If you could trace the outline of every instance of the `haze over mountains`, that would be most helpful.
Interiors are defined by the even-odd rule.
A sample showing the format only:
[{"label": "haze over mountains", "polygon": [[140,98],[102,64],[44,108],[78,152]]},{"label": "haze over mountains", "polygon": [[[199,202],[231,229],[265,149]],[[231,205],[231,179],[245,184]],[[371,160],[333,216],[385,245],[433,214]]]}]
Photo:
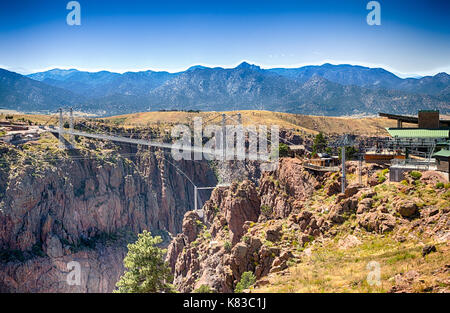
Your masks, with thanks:
[{"label": "haze over mountains", "polygon": [[450,76],[445,73],[419,78],[409,78],[403,79],[381,68],[369,68],[360,66],[324,64],[320,66],[307,66],[299,68],[283,68],[265,69],[243,62],[239,66],[230,69],[199,66],[192,67],[185,71],[176,73],[150,71],[118,73],[104,71],[92,73],[79,71],[75,69],[67,70],[55,69],[26,76],[0,69],[0,107],[28,112],[54,111],[61,106],[72,106],[76,109],[101,115],[110,115],[162,109],[195,110],[228,110],[261,109],[294,113],[334,115],[373,114],[382,111],[406,114],[414,114],[420,109],[438,109],[443,113],[450,113]]}]

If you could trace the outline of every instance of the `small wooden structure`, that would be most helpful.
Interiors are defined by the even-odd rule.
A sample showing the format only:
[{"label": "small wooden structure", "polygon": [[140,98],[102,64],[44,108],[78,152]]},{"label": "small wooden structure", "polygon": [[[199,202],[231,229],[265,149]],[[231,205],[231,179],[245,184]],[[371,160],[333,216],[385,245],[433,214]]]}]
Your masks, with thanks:
[{"label": "small wooden structure", "polygon": [[309,169],[314,171],[327,172],[335,172],[339,171],[339,160],[338,156],[329,156],[328,154],[324,153],[319,153],[318,152],[317,157],[307,160],[304,164],[304,168]]}]

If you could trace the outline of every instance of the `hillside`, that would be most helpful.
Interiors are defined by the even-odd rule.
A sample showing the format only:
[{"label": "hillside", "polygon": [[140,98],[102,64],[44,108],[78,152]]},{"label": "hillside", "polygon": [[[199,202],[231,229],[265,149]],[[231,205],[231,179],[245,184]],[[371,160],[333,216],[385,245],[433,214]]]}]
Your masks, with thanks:
[{"label": "hillside", "polygon": [[312,174],[304,169],[300,159],[282,158],[278,170],[263,174],[257,184],[247,180],[233,183],[229,188],[217,188],[203,207],[205,218],[201,219],[194,211],[185,213],[182,232],[170,244],[167,260],[175,275],[174,284],[179,291],[188,292],[209,290],[213,292],[238,292],[238,285],[244,275],[253,277],[253,282],[244,286],[244,292],[450,292],[449,257],[450,185],[441,183],[444,178],[432,172],[426,172],[420,177],[411,175],[402,184],[379,179],[387,173],[374,166],[365,166],[363,170],[363,186],[356,183],[356,163],[348,162],[350,184],[344,194],[340,194],[340,178],[338,173]]},{"label": "hillside", "polygon": [[109,117],[104,120],[120,125],[124,125],[127,127],[163,125],[170,125],[184,123],[191,123],[194,117],[202,117],[203,121],[211,123],[220,124],[221,120],[221,114],[234,115],[235,119],[237,113],[241,113],[243,125],[278,125],[282,128],[298,130],[310,134],[321,132],[329,134],[339,134],[348,133],[371,136],[382,135],[387,135],[385,127],[396,127],[395,121],[377,117],[337,117],[306,115],[266,111],[246,110],[242,111],[204,112],[199,113],[174,111],[166,112],[145,112]]}]

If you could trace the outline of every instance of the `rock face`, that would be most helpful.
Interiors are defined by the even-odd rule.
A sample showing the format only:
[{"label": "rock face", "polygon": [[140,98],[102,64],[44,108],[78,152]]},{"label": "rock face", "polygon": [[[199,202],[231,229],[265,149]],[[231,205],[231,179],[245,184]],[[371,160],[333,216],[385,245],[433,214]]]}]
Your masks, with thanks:
[{"label": "rock face", "polygon": [[295,209],[300,209],[303,203],[320,185],[319,179],[304,169],[302,165],[302,161],[296,158],[282,158],[277,170],[273,172],[265,172],[260,180],[260,188],[261,206],[270,210],[269,215],[274,218],[285,218]]},{"label": "rock face", "polygon": [[[245,180],[240,183],[233,183],[228,189],[218,188],[213,191],[211,197],[203,207],[205,217],[202,222],[194,211],[186,213],[183,223],[183,233],[177,235],[168,248],[167,260],[173,270],[175,287],[181,292],[191,292],[205,284],[214,290],[220,292],[232,292],[244,272],[252,271],[258,280],[272,272],[281,271],[287,267],[287,263],[293,255],[289,248],[282,249],[272,244],[279,243],[283,236],[283,221],[278,218],[289,217],[290,225],[303,233],[298,239],[302,245],[329,229],[330,223],[308,211],[293,213],[301,209],[302,205],[320,184],[314,176],[304,170],[300,160],[292,158],[285,158],[280,160],[279,168],[273,172],[264,172],[259,181],[259,191],[253,182]],[[264,229],[251,227],[262,219],[266,220]]]},{"label": "rock face", "polygon": [[[372,187],[350,184],[344,193],[338,193],[339,177],[338,173],[317,174],[313,175],[304,169],[300,160],[292,158],[282,158],[276,171],[262,173],[259,182],[242,181],[227,188],[216,188],[203,207],[204,218],[200,218],[195,212],[186,212],[183,223],[183,231],[174,238],[169,247],[167,259],[173,271],[175,287],[181,292],[191,292],[205,285],[217,292],[233,292],[244,272],[250,271],[256,278],[256,286],[268,284],[274,276],[291,274],[286,269],[295,264],[311,260],[315,249],[335,240],[337,235],[343,233],[335,248],[349,252],[368,240],[362,234],[369,232],[374,236],[387,237],[388,232],[399,241],[409,240],[402,236],[413,230],[427,238],[435,238],[437,242],[448,242],[449,213],[448,202],[438,207],[420,202],[414,185],[408,186],[399,183],[377,182],[383,186]],[[441,188],[436,191],[436,198],[448,199],[448,191]],[[423,253],[433,252],[433,248],[426,248]]]},{"label": "rock face", "polygon": [[[260,204],[255,185],[247,180],[239,184],[233,183],[229,189],[215,189],[203,208],[205,215],[205,221],[201,220],[195,211],[186,212],[183,222],[183,232],[177,235],[168,248],[167,260],[175,275],[175,284],[180,291],[189,292],[205,284],[216,290],[232,292],[234,278],[231,269],[232,259],[229,254],[232,246],[238,243],[244,232],[244,222],[249,221],[257,221],[259,214]],[[218,241],[228,240],[228,247]],[[199,245],[200,239],[205,239],[203,245]],[[217,214],[220,207],[221,209],[220,215]]]},{"label": "rock face", "polygon": [[[63,160],[56,165],[49,164],[37,174],[35,168],[27,167],[10,173],[4,172],[0,175],[3,196],[0,201],[0,255],[9,256],[15,252],[28,255],[26,262],[2,258],[0,265],[1,270],[0,283],[3,291],[41,292],[52,291],[72,291],[49,277],[59,277],[63,263],[67,260],[81,258],[90,271],[79,290],[93,292],[110,292],[123,269],[122,262],[127,243],[114,248],[94,248],[90,252],[74,253],[77,247],[92,239],[105,234],[111,235],[123,230],[137,234],[143,230],[165,230],[175,234],[182,230],[182,220],[184,213],[193,207],[193,187],[157,152],[143,155],[138,154],[133,160],[119,158],[112,162],[96,160]],[[185,162],[177,165],[200,185],[216,184],[216,178],[206,162]],[[41,277],[35,285],[30,282],[37,277]],[[204,193],[200,195],[206,200],[208,194]],[[31,283],[24,284],[25,279]],[[104,270],[104,266],[112,269]],[[101,264],[101,259],[107,263]],[[93,272],[97,268],[97,275]]]},{"label": "rock face", "polygon": [[231,240],[232,244],[238,243],[244,231],[243,226],[246,221],[257,221],[260,211],[260,201],[255,186],[249,181],[244,181],[241,185],[234,184],[232,185],[224,200],[220,205],[220,206],[224,208],[224,213],[227,224],[228,224],[231,235]]},{"label": "rock face", "polygon": [[[52,293],[59,292],[77,293],[98,292],[110,292],[115,289],[115,285],[124,271],[123,260],[127,252],[126,248],[123,244],[119,245],[107,246],[99,244],[93,249],[87,250],[56,257],[52,256],[37,257],[21,262],[11,262],[0,264],[0,292],[48,292]],[[77,262],[80,266],[80,284],[71,284],[67,283],[68,277],[70,282],[75,283],[76,281],[70,274],[76,269],[71,266],[70,262]]]}]

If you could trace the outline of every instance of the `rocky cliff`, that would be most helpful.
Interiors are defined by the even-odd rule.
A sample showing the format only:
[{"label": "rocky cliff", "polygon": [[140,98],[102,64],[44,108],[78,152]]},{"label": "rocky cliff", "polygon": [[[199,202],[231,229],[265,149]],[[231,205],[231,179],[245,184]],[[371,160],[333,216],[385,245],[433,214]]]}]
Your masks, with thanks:
[{"label": "rocky cliff", "polygon": [[[195,212],[187,212],[183,221],[183,231],[174,238],[168,249],[167,260],[174,273],[174,283],[179,292],[191,292],[200,288],[220,292],[233,292],[243,273],[250,271],[256,278],[256,289],[293,274],[293,278],[274,290],[294,292],[293,286],[310,276],[301,290],[316,290],[314,274],[317,269],[310,270],[311,264],[321,264],[327,255],[336,255],[337,263],[323,265],[331,274],[340,273],[339,262],[343,264],[355,254],[365,252],[369,253],[349,263],[349,283],[331,291],[345,291],[356,277],[352,265],[362,267],[360,275],[365,275],[366,264],[358,265],[361,260],[378,260],[392,277],[381,291],[413,290],[409,284],[399,286],[396,282],[404,278],[402,269],[395,263],[417,257],[413,253],[425,246],[429,251],[435,251],[434,243],[442,250],[425,270],[443,274],[430,283],[436,291],[448,291],[449,283],[445,276],[449,269],[442,264],[448,254],[448,241],[450,234],[450,184],[440,183],[444,179],[434,172],[424,173],[420,179],[410,177],[402,183],[391,183],[385,179],[386,171],[381,171],[374,165],[365,166],[362,171],[365,175],[362,186],[355,182],[357,167],[353,162],[348,162],[349,185],[344,193],[340,193],[340,173],[312,173],[304,169],[299,159],[282,158],[276,171],[263,173],[257,186],[247,179],[228,188],[215,189],[204,207],[204,219]],[[327,286],[334,286],[348,278],[343,274],[334,281],[326,281]],[[343,259],[344,251],[362,244],[366,245],[359,250],[349,250],[349,255]],[[374,291],[365,285],[350,285],[357,290]],[[289,271],[304,262],[305,272]],[[322,249],[315,257],[311,260],[314,249]],[[415,273],[415,283],[420,282],[419,274]],[[418,265],[423,266],[424,262],[418,259]],[[323,290],[323,285],[319,285],[317,291]]]},{"label": "rocky cliff", "polygon": [[[276,172],[264,172],[259,182],[259,187],[249,180],[234,183],[228,188],[215,189],[210,198],[203,207],[205,218],[201,219],[196,212],[189,212],[185,215],[183,223],[183,232],[174,239],[169,247],[167,259],[175,274],[174,284],[182,292],[190,292],[204,285],[208,285],[214,290],[221,292],[232,292],[244,271],[253,271],[258,279],[268,274],[274,263],[280,265],[282,260],[286,261],[290,252],[270,244],[280,239],[282,226],[281,219],[301,209],[302,205],[320,184],[320,180],[304,170],[299,159],[283,158]],[[298,218],[302,221],[306,241],[311,236],[320,234],[327,226],[323,218],[317,221],[311,214],[305,214]],[[265,236],[261,235],[254,226],[260,224],[266,225]]]},{"label": "rocky cliff", "polygon": [[[37,148],[30,145],[22,148],[2,146],[2,159],[0,191],[0,292],[110,292],[123,271],[123,258],[126,253],[126,243],[130,241],[132,236],[145,229],[160,232],[178,233],[182,227],[182,218],[185,212],[193,209],[193,187],[176,169],[170,155],[158,150],[133,150],[132,156],[124,157],[118,152],[124,148],[99,147],[104,155],[96,155],[96,142],[90,142],[92,146],[86,151],[75,151],[64,153],[56,150],[57,158],[49,158],[47,152],[42,156],[43,143]],[[202,187],[216,184],[216,177],[207,162],[176,162],[177,167],[188,175]],[[69,261],[80,261],[82,268],[81,286],[71,286],[66,283],[67,265]],[[206,192],[199,195],[205,201],[209,196]]]}]

